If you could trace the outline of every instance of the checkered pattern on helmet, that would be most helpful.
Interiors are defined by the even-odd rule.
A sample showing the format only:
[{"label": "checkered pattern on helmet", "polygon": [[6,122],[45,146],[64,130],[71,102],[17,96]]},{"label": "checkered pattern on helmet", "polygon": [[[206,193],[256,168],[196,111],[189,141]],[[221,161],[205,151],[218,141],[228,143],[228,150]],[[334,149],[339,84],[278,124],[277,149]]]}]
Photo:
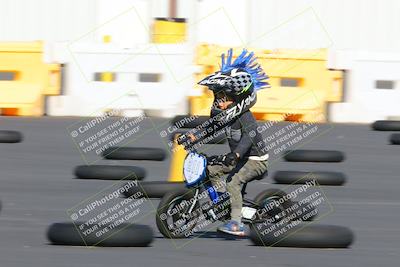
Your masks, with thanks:
[{"label": "checkered pattern on helmet", "polygon": [[230,78],[230,79],[227,84],[231,91],[236,94],[240,93],[241,91],[252,83],[251,75],[247,73],[243,73],[243,74],[238,75]]}]

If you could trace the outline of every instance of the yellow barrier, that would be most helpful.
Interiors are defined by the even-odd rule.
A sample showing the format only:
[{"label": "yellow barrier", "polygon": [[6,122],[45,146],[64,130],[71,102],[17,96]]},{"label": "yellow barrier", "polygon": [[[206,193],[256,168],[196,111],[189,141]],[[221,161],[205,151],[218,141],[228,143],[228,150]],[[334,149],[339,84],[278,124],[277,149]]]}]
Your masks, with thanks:
[{"label": "yellow barrier", "polygon": [[187,154],[187,153],[183,146],[182,145],[178,145],[176,141],[174,139],[174,144],[172,152],[172,156],[170,168],[170,174],[168,180],[170,182],[182,182],[184,181],[183,172],[183,168],[184,160]]},{"label": "yellow barrier", "polygon": [[[328,102],[339,102],[342,98],[342,72],[327,70],[326,65],[327,52],[326,49],[311,50],[270,50],[248,49],[255,52],[258,58],[259,63],[270,77],[269,82],[273,88],[259,91],[256,105],[252,108],[252,112],[256,115],[257,119],[268,120],[321,121],[326,121],[326,107]],[[195,75],[196,81],[201,79],[205,76],[219,69],[220,59],[221,53],[225,53],[230,48],[218,46],[202,44],[197,49],[195,58],[196,64],[203,66],[203,72]],[[204,91],[202,96],[190,97],[191,115],[208,115],[213,99],[211,94],[204,88],[197,88]],[[242,49],[240,48],[234,48],[234,56],[239,55]]]},{"label": "yellow barrier", "polygon": [[111,82],[115,81],[115,74],[111,72],[104,72],[100,74],[100,77],[101,81],[106,82]]},{"label": "yellow barrier", "polygon": [[104,35],[103,38],[103,43],[111,43],[112,38],[111,35]]},{"label": "yellow barrier", "polygon": [[186,39],[186,20],[178,18],[156,18],[153,25],[152,43],[175,43],[184,42]]},{"label": "yellow barrier", "polygon": [[59,64],[45,64],[42,59],[43,55],[43,44],[40,42],[32,42],[28,43],[0,43],[0,108],[3,115],[39,116],[44,114],[44,107],[45,95],[56,95],[60,94],[61,75],[61,68]]}]

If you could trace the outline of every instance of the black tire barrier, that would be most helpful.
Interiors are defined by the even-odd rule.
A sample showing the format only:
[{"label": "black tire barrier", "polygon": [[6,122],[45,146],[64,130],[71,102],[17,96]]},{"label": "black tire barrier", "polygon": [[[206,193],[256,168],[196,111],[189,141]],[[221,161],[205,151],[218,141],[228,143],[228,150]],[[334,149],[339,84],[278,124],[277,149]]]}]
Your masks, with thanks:
[{"label": "black tire barrier", "polygon": [[122,160],[141,160],[158,161],[162,161],[166,158],[166,154],[165,150],[158,148],[131,147],[111,147],[103,151],[102,155],[105,159]]},{"label": "black tire barrier", "polygon": [[209,119],[211,118],[208,116],[203,116],[191,115],[193,116],[185,115],[177,115],[171,120],[171,124],[177,128],[179,129],[186,128],[195,128],[200,125],[201,125]]},{"label": "black tire barrier", "polygon": [[97,232],[107,229],[107,231],[104,235],[96,236],[96,233],[92,233],[86,236],[79,230],[80,225],[84,224],[84,222],[74,222],[76,223],[67,222],[65,223],[55,223],[50,226],[47,231],[47,237],[51,244],[57,245],[80,246],[92,246],[115,247],[144,247],[149,245],[153,240],[153,231],[149,226],[143,225],[124,223],[112,228],[105,225],[98,227]]},{"label": "black tire barrier", "polygon": [[400,145],[400,134],[392,134],[390,137],[390,143],[394,145]]},{"label": "black tire barrier", "polygon": [[319,225],[311,223],[306,223],[298,221],[294,221],[288,224],[270,224],[264,223],[251,225],[250,230],[250,238],[253,243],[258,246],[290,247],[319,248],[347,248],[354,242],[354,235],[352,231],[346,227],[331,225]]},{"label": "black tire barrier", "polygon": [[1,130],[0,133],[0,143],[17,143],[22,142],[23,138],[23,134],[17,131],[7,131]]},{"label": "black tire barrier", "polygon": [[[294,220],[298,220],[311,221],[318,215],[318,209],[306,206],[309,204],[306,202],[300,203],[295,201],[287,200],[282,205],[285,210],[284,210],[287,215],[295,214]],[[277,197],[281,198],[286,197],[287,193],[283,191],[278,189],[271,188],[262,191],[254,198],[254,202],[262,206],[262,201],[267,198],[272,197]],[[297,211],[300,211],[299,216],[295,215]]]},{"label": "black tire barrier", "polygon": [[137,186],[133,187],[131,187],[126,191],[122,193],[127,198],[135,195],[139,195],[136,193],[141,192],[145,197],[150,198],[161,198],[168,192],[178,190],[190,190],[188,189],[187,189],[184,182],[178,182],[156,181],[149,181],[147,182],[139,182]]},{"label": "black tire barrier", "polygon": [[273,180],[278,184],[304,184],[313,180],[315,180],[318,185],[329,185],[338,186],[343,185],[346,181],[346,177],[343,173],[337,172],[312,172],[290,171],[278,171],[273,175]]},{"label": "black tire barrier", "polygon": [[392,120],[377,120],[379,121],[375,121],[371,126],[373,130],[380,131],[400,131],[400,121]]},{"label": "black tire barrier", "polygon": [[296,208],[292,208],[292,214],[299,214],[301,215],[297,215],[294,220],[309,221],[313,221],[318,215],[319,211],[317,207],[311,207],[309,206],[309,202],[304,202],[300,203],[300,201],[293,201],[293,205],[297,205],[297,207]]},{"label": "black tire barrier", "polygon": [[289,150],[285,156],[284,157],[286,161],[293,162],[342,162],[345,158],[345,154],[339,151],[327,150]]},{"label": "black tire barrier", "polygon": [[144,168],[133,166],[104,165],[82,165],[76,167],[74,171],[75,176],[79,179],[87,179],[108,180],[141,180],[145,178],[146,172]]}]

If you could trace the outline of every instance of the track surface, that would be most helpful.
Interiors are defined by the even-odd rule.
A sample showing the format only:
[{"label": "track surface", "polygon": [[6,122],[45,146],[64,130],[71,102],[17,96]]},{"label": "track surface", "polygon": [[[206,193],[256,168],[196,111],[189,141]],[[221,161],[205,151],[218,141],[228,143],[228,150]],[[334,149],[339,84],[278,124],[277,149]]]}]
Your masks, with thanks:
[{"label": "track surface", "polygon": [[[216,236],[211,232],[191,240],[186,245],[175,244],[161,236],[155,226],[154,217],[150,216],[141,222],[152,226],[157,237],[150,248],[100,248],[50,246],[44,234],[49,224],[59,221],[69,221],[65,211],[88,197],[110,185],[111,181],[75,180],[72,173],[74,166],[83,164],[76,147],[72,143],[65,127],[81,119],[77,118],[25,118],[1,117],[0,122],[0,130],[17,130],[24,133],[25,139],[21,144],[0,144],[0,196],[3,206],[0,215],[0,265],[9,267],[20,266],[40,267],[55,266],[107,266],[278,266],[399,266],[400,258],[400,236],[399,232],[400,206],[399,182],[400,176],[400,146],[388,146],[388,137],[391,133],[371,131],[368,125],[353,125],[335,124],[330,131],[302,146],[306,148],[340,150],[345,152],[347,157],[345,162],[334,165],[287,163],[277,160],[271,165],[271,173],[278,170],[328,170],[345,172],[350,180],[342,187],[324,187],[323,189],[333,208],[333,212],[321,219],[320,223],[341,225],[349,227],[355,232],[356,240],[350,249],[330,249],[266,248],[252,246],[249,240],[226,240]],[[134,164],[148,169],[148,180],[164,180],[168,177],[169,159],[163,162],[138,162]],[[137,146],[164,147],[158,136],[158,131],[148,133],[133,145]],[[284,188],[279,185],[270,185],[271,179],[267,178],[249,186],[249,193],[253,196],[264,188],[273,187]],[[222,151],[227,148],[212,147],[211,151]],[[111,163],[105,161],[96,163]]]}]

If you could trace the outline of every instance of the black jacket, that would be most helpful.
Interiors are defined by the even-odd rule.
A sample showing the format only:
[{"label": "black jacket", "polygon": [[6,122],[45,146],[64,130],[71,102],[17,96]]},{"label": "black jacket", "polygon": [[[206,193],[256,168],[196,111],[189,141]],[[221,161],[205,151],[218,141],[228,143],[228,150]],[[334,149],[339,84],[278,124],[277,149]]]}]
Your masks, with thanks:
[{"label": "black jacket", "polygon": [[225,132],[231,151],[240,155],[240,158],[246,158],[250,156],[262,156],[268,153],[263,145],[262,137],[260,133],[257,132],[257,122],[252,113],[248,110],[238,116],[228,123],[222,123],[216,120],[212,120],[206,126],[199,129],[194,133],[196,139],[196,143],[205,140],[213,135],[219,135],[221,131]]},{"label": "black jacket", "polygon": [[257,131],[257,122],[253,115],[250,111],[247,111],[237,117],[235,120],[226,126],[225,131],[227,138],[231,151],[240,155],[240,158],[251,156],[261,156],[267,154],[262,144],[262,136]]}]

